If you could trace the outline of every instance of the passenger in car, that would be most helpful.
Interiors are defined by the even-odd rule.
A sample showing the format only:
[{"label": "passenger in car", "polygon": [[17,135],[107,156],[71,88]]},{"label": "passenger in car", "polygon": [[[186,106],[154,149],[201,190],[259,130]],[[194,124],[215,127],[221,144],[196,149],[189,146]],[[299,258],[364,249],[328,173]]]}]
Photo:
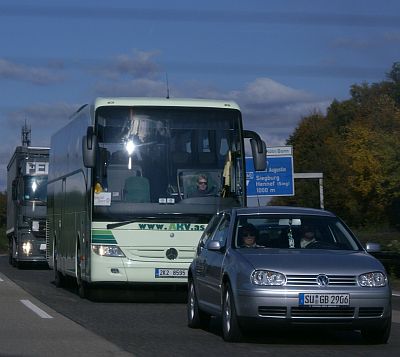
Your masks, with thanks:
[{"label": "passenger in car", "polygon": [[250,248],[255,247],[261,247],[257,244],[258,230],[251,224],[246,224],[246,225],[242,227],[241,233],[242,247]]},{"label": "passenger in car", "polygon": [[315,234],[311,227],[305,226],[303,230],[303,234],[300,240],[300,246],[301,248],[305,248],[310,244],[316,241]]}]

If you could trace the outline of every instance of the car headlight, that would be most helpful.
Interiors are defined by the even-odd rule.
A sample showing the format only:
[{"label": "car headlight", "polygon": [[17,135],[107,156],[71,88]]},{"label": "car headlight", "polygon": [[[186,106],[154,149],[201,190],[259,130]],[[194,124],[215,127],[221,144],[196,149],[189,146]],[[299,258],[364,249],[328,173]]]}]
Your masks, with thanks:
[{"label": "car headlight", "polygon": [[119,247],[114,245],[92,245],[92,248],[93,252],[101,256],[118,257],[125,257],[125,255]]},{"label": "car headlight", "polygon": [[284,274],[277,272],[266,270],[255,270],[251,275],[251,282],[256,285],[271,286],[281,286],[285,284],[286,282],[286,277]]},{"label": "car headlight", "polygon": [[358,282],[360,286],[365,287],[382,287],[387,285],[387,279],[386,275],[381,272],[370,272],[368,273],[362,274],[358,276]]}]

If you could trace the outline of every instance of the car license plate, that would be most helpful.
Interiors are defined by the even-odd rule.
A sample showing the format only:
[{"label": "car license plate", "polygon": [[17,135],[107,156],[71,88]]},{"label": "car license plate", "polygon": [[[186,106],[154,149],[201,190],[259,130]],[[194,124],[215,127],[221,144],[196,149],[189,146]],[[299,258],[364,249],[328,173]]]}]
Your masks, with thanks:
[{"label": "car license plate", "polygon": [[350,294],[332,294],[310,293],[299,293],[299,306],[323,307],[330,306],[334,307],[337,306],[349,306],[350,302]]},{"label": "car license plate", "polygon": [[188,274],[188,270],[186,269],[172,268],[156,268],[155,271],[155,277],[158,278],[187,278]]}]

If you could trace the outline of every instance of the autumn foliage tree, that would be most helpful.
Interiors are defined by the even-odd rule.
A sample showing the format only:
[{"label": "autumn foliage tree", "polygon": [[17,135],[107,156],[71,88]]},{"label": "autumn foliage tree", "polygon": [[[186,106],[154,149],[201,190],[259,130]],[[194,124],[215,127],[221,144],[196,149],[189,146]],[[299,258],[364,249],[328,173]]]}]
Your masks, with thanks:
[{"label": "autumn foliage tree", "polygon": [[[341,216],[353,226],[399,225],[400,201],[400,63],[395,63],[388,75],[388,79],[380,83],[353,85],[350,90],[351,98],[342,102],[333,101],[327,111],[326,115],[315,113],[303,118],[286,144],[293,146],[295,172],[324,172],[325,207]],[[295,181],[296,196],[288,198],[275,198],[271,203],[301,205],[319,207],[318,187],[315,183]]]}]

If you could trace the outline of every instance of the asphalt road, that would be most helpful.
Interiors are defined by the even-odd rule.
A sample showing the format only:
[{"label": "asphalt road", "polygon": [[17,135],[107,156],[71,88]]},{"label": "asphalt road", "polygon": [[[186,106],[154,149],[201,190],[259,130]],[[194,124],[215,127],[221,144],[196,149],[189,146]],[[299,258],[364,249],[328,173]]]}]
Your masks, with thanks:
[{"label": "asphalt road", "polygon": [[[359,333],[350,331],[341,332],[318,330],[308,330],[304,331],[299,329],[263,332],[252,336],[247,336],[243,342],[235,344],[225,343],[222,339],[218,321],[214,319],[207,330],[193,330],[186,326],[186,292],[152,290],[97,290],[97,299],[93,301],[79,298],[72,283],[65,288],[56,288],[53,283],[53,271],[39,267],[32,269],[17,269],[9,266],[7,256],[0,256],[0,271],[38,301],[92,333],[122,350],[136,356],[215,356],[219,355],[242,356],[248,355],[287,356],[344,356],[397,356],[400,350],[400,297],[393,297],[394,320],[392,327],[392,335],[387,345],[366,345]],[[59,351],[59,355],[68,356],[68,349]],[[62,328],[56,331],[59,337],[66,333]],[[43,344],[47,343],[46,339],[53,337],[42,335]],[[8,307],[3,304],[0,308],[0,312]],[[1,314],[1,324],[7,323]],[[115,352],[110,352],[109,356],[116,356]],[[10,318],[9,310],[6,318]],[[82,355],[90,355],[82,351]]]}]

